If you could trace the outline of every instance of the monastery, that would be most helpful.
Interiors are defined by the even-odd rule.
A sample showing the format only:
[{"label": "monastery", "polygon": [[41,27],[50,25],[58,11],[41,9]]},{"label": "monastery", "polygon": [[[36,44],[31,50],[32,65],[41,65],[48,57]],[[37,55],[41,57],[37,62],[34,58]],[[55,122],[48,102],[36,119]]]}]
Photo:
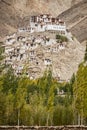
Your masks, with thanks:
[{"label": "monastery", "polygon": [[65,22],[61,20],[58,18],[54,18],[49,14],[43,14],[41,15],[35,16],[31,16],[30,19],[30,31],[31,33],[36,32],[52,31],[57,31],[61,33],[61,34],[65,34],[66,32],[66,27]]}]

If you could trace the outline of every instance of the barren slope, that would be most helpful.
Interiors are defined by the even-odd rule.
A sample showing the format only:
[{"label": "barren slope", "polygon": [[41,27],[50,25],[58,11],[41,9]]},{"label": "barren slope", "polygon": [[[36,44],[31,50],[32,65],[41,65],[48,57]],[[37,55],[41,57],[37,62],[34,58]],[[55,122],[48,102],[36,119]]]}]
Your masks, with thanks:
[{"label": "barren slope", "polygon": [[76,5],[75,5],[58,16],[59,17],[63,19],[64,19],[64,20],[66,23],[68,27],[74,36],[81,42],[82,42],[87,39],[87,0],[83,0],[83,1]]},{"label": "barren slope", "polygon": [[2,37],[9,33],[10,33],[14,32],[17,27],[19,16],[15,15],[15,10],[11,4],[9,0],[9,3],[8,1],[4,2],[6,1],[0,1],[0,37]]},{"label": "barren slope", "polygon": [[20,13],[23,15],[21,16],[29,14],[42,13],[50,13],[54,15],[57,15],[62,12],[69,8],[73,5],[83,0],[53,0],[55,1],[51,0],[15,0],[13,3],[14,7],[17,11],[21,11]]}]

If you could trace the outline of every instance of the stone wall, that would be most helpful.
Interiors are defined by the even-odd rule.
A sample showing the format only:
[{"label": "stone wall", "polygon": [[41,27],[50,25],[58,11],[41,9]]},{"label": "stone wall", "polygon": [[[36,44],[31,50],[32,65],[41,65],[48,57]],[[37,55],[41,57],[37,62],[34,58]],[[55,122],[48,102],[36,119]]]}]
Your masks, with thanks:
[{"label": "stone wall", "polygon": [[0,126],[0,130],[87,130],[87,126],[40,126],[42,127],[38,126],[19,126],[21,127],[15,126]]}]

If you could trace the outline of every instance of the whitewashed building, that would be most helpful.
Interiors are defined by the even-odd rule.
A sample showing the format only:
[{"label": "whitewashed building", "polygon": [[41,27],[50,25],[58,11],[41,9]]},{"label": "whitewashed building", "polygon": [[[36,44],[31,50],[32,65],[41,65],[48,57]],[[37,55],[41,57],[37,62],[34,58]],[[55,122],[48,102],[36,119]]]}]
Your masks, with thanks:
[{"label": "whitewashed building", "polygon": [[49,59],[45,59],[44,62],[45,65],[51,65],[52,63],[53,62]]},{"label": "whitewashed building", "polygon": [[58,18],[54,18],[49,14],[43,14],[41,15],[35,16],[31,16],[30,20],[30,24],[31,32],[30,30],[31,33],[36,32],[53,31],[59,31],[61,33],[65,34],[66,32],[66,27],[65,22],[61,20]]}]

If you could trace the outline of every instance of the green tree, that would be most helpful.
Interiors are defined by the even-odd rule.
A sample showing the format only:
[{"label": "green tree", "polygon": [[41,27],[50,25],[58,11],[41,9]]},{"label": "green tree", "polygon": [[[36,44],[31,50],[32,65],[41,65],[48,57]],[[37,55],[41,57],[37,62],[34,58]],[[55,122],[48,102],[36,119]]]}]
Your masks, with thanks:
[{"label": "green tree", "polygon": [[83,124],[83,122],[84,124],[83,119],[87,118],[87,92],[86,94],[87,88],[87,66],[85,62],[83,63],[81,63],[77,72],[77,74],[75,78],[74,89],[74,95],[75,109],[78,113],[78,123],[81,124],[79,123]]},{"label": "green tree", "polygon": [[12,125],[14,122],[14,113],[13,115],[14,111],[14,96],[11,92],[10,89],[7,95],[6,94],[6,98],[5,101],[6,99],[5,104],[6,108],[5,109],[5,113],[6,121],[5,124],[7,121],[7,125]]},{"label": "green tree", "polygon": [[[21,111],[22,111],[24,106],[26,105],[27,99],[27,91],[28,79],[26,78],[20,78],[18,82],[18,87],[15,94],[15,110],[17,111],[17,115],[18,119],[17,118],[18,124],[19,125],[23,124],[22,118],[21,115]],[[25,118],[25,117],[24,116],[24,118]]]},{"label": "green tree", "polygon": [[87,61],[87,41],[86,43],[86,48],[85,52],[84,61]]},{"label": "green tree", "polygon": [[68,38],[65,36],[57,34],[56,36],[57,42],[61,43],[64,42],[68,42]]},{"label": "green tree", "polygon": [[4,62],[3,64],[4,55],[3,55],[5,50],[4,46],[3,48],[1,41],[0,44],[1,42],[0,47],[0,74],[2,74],[3,70],[5,67]]},{"label": "green tree", "polygon": [[6,109],[5,111],[6,106],[5,102],[6,98],[6,94],[4,94],[2,90],[3,88],[3,83],[0,75],[0,125],[5,125],[6,121],[5,122],[6,117],[5,119],[5,113]]},{"label": "green tree", "polygon": [[3,92],[8,93],[10,89],[12,92],[13,93],[15,93],[18,86],[18,79],[14,74],[14,72],[12,68],[10,66],[7,71],[7,72],[2,75],[3,77]]},{"label": "green tree", "polygon": [[[52,73],[51,70],[45,72],[43,76],[44,77],[38,78],[40,79],[30,80],[29,78],[23,77],[17,78],[13,73],[13,71],[8,69],[7,73],[0,76],[0,95],[1,99],[0,101],[0,105],[2,109],[0,112],[1,115],[0,124],[15,125],[59,125],[72,124],[72,122],[73,118],[70,119],[70,116],[73,116],[72,109],[72,103],[70,95],[72,92],[73,77],[72,80],[68,83],[59,83],[52,77]],[[58,87],[60,90],[64,90],[65,93],[66,91],[66,95],[62,97],[61,95],[59,96],[57,91]]]}]

